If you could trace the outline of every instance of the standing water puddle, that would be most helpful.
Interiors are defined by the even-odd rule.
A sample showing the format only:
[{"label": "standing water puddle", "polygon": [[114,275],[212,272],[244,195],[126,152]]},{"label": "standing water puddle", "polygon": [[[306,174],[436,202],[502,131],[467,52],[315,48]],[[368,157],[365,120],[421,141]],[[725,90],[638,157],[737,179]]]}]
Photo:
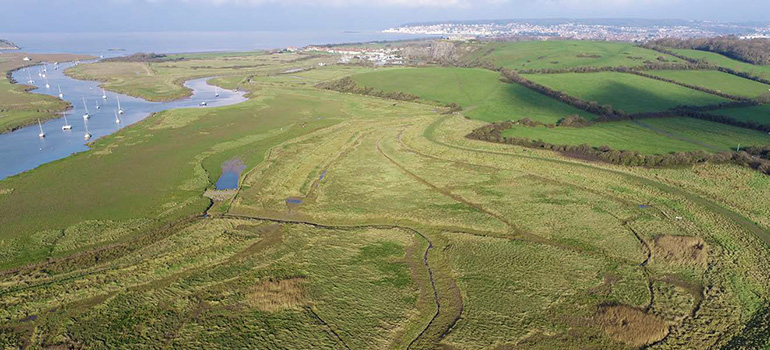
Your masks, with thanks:
[{"label": "standing water puddle", "polygon": [[217,190],[225,190],[236,189],[238,188],[240,176],[245,168],[245,164],[239,159],[234,159],[226,162],[222,165],[222,173],[217,182],[215,186]]}]

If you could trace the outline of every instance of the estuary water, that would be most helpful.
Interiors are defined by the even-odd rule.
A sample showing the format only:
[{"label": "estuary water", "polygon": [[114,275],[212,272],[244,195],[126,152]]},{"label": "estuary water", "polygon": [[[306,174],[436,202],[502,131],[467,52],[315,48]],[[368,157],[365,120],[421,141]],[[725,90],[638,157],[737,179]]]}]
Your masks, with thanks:
[{"label": "estuary water", "polygon": [[[36,66],[14,72],[13,77],[17,82],[26,84],[30,76],[37,88],[30,92],[58,96],[60,87],[64,99],[73,104],[73,109],[66,111],[66,117],[73,130],[61,130],[65,122],[63,117],[41,123],[45,138],[39,138],[40,129],[37,124],[20,129],[10,133],[0,134],[0,179],[32,169],[38,166],[88,149],[87,143],[96,139],[113,133],[122,128],[137,122],[158,111],[179,108],[208,108],[235,104],[245,101],[244,92],[219,89],[220,97],[215,97],[215,88],[206,83],[207,78],[191,80],[184,84],[194,92],[192,97],[169,102],[150,102],[137,98],[106,91],[106,99],[102,98],[103,94],[98,82],[77,80],[64,76],[63,71],[74,63],[59,64],[59,69],[55,70],[53,65],[48,64],[46,77],[50,87],[46,89],[46,79],[38,75],[43,66]],[[119,116],[120,123],[116,123],[115,112],[118,107],[118,97],[125,114]],[[86,127],[92,136],[89,140],[85,140]],[[90,117],[87,121],[83,117],[87,107]],[[205,101],[208,105],[200,106]]]},{"label": "estuary water", "polygon": [[[49,88],[45,88],[46,80],[38,75],[39,66],[30,67],[29,72],[37,89],[30,92],[58,96],[60,87],[64,96],[75,108],[66,112],[72,130],[66,131],[60,130],[64,123],[63,118],[51,120],[42,124],[46,137],[38,138],[40,131],[36,124],[10,133],[0,134],[0,179],[32,169],[38,166],[88,149],[84,136],[86,126],[82,117],[85,111],[81,98],[85,98],[91,118],[87,121],[92,140],[102,137],[145,118],[154,112],[176,108],[193,107],[200,108],[200,102],[205,101],[212,107],[238,103],[245,100],[242,93],[220,90],[220,97],[214,99],[214,87],[207,85],[203,79],[188,81],[185,85],[192,89],[194,94],[191,98],[163,103],[155,103],[119,94],[121,106],[126,112],[120,116],[121,123],[115,123],[114,111],[117,107],[118,94],[106,91],[107,99],[102,99],[102,92],[97,82],[81,81],[64,76],[62,72],[73,63],[61,64],[57,71],[49,64],[47,70]],[[108,57],[120,56],[138,52],[172,53],[226,51],[244,51],[321,44],[363,42],[382,40],[415,39],[414,35],[402,34],[388,34],[375,31],[296,31],[274,32],[134,32],[112,33],[0,33],[0,38],[9,40],[20,46],[22,52],[39,53],[74,53]],[[27,70],[20,70],[13,73],[13,78],[20,83],[26,83],[28,79]],[[98,102],[102,108],[95,109]]]},{"label": "estuary water", "polygon": [[231,31],[229,32],[131,32],[111,33],[107,32],[95,33],[0,33],[0,38],[10,40],[20,47],[22,52],[45,53],[52,53],[56,52],[111,56],[123,55],[137,52],[176,53],[220,51],[244,51],[281,48],[292,46],[300,47],[315,44],[347,43],[386,40],[412,39],[425,36],[418,36],[407,34],[385,33],[374,31],[262,31],[245,32]]}]

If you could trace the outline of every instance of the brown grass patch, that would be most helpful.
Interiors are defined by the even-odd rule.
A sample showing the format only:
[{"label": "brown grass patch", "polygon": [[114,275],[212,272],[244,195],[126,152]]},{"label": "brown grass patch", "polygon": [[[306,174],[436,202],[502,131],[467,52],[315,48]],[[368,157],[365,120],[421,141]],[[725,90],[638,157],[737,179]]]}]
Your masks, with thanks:
[{"label": "brown grass patch", "polygon": [[601,308],[598,313],[597,320],[602,329],[613,339],[617,341],[628,345],[637,347],[656,342],[664,338],[668,333],[668,328],[661,318],[629,306],[620,305],[618,306],[610,306]]},{"label": "brown grass patch", "polygon": [[701,238],[689,236],[659,236],[653,242],[653,257],[676,263],[685,264],[705,265],[707,261],[707,246]]},{"label": "brown grass patch", "polygon": [[306,304],[306,293],[304,287],[304,278],[293,278],[275,281],[271,280],[264,281],[257,284],[248,289],[246,299],[246,303],[250,306],[266,312],[275,312],[288,309],[299,309]]}]

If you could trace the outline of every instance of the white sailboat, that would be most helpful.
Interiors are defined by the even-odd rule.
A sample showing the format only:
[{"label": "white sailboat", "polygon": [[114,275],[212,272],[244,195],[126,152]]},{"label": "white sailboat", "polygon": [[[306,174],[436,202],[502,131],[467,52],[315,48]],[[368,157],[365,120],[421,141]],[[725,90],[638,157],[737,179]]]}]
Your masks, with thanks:
[{"label": "white sailboat", "polygon": [[105,88],[102,88],[103,96],[102,94],[102,99],[105,99],[106,101],[107,97],[106,93],[104,89]]},{"label": "white sailboat", "polygon": [[96,108],[97,110],[101,108],[101,105],[100,107],[99,102],[100,101],[96,100]]},{"label": "white sailboat", "polygon": [[120,124],[120,119],[119,119],[117,110],[115,110],[115,122],[116,124]]},{"label": "white sailboat", "polygon": [[216,87],[215,85],[215,97],[219,97],[220,95],[218,89],[217,85]]},{"label": "white sailboat", "polygon": [[28,70],[27,69],[28,77],[28,84],[34,84],[34,80],[31,77],[30,71]]},{"label": "white sailboat", "polygon": [[44,138],[45,136],[45,134],[42,128],[42,125],[39,119],[38,118],[38,122],[40,131],[39,136],[40,138]]},{"label": "white sailboat", "polygon": [[46,89],[50,89],[50,85],[48,80],[47,77],[45,79],[46,83],[45,85]]},{"label": "white sailboat", "polygon": [[86,132],[84,136],[84,140],[89,140],[91,137],[92,136],[90,132],[89,131],[88,127],[88,123],[85,119],[84,121]]},{"label": "white sailboat", "polygon": [[124,112],[120,105],[120,103],[119,96],[115,96],[117,97],[118,110],[118,114],[124,114]]},{"label": "white sailboat", "polygon": [[87,105],[85,101],[84,97],[82,97],[83,104],[85,109],[85,114],[83,116],[84,119],[89,119],[90,117],[90,115],[87,108]]},{"label": "white sailboat", "polygon": [[59,95],[58,95],[60,99],[63,99],[63,95],[62,91],[60,87],[61,86],[57,84],[58,89],[59,91]]},{"label": "white sailboat", "polygon": [[62,127],[63,132],[64,131],[67,130],[71,130],[72,128],[72,127],[68,122],[67,117],[66,119],[66,114],[63,110],[62,115],[64,118],[65,123]]}]

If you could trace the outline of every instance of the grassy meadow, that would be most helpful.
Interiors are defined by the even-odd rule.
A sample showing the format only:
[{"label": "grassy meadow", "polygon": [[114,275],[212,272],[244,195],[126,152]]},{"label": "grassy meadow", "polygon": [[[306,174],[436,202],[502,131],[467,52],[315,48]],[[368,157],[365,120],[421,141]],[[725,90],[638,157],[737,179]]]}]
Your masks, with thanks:
[{"label": "grassy meadow", "polygon": [[723,55],[717,53],[705,51],[684,49],[674,49],[673,51],[678,54],[688,57],[704,60],[708,63],[732,69],[737,71],[750,73],[764,79],[770,79],[770,67],[766,66],[756,65],[732,59]]},{"label": "grassy meadow", "polygon": [[[93,143],[92,149],[0,181],[0,343],[0,348],[124,348],[397,349],[731,349],[746,337],[766,348],[769,343],[753,334],[767,334],[770,302],[770,183],[765,175],[737,165],[700,164],[688,167],[651,169],[582,161],[549,151],[468,139],[466,135],[491,121],[528,118],[551,123],[571,114],[593,117],[518,85],[501,83],[498,72],[464,68],[372,68],[339,65],[317,66],[316,58],[298,61],[293,54],[234,54],[196,55],[176,62],[88,64],[71,74],[90,74],[115,88],[164,99],[180,93],[178,79],[216,75],[215,85],[250,91],[249,100],[237,105],[206,109],[180,109],[162,112]],[[736,144],[769,144],[770,135],[686,117],[600,123],[584,128],[516,126],[503,134],[563,144],[601,145],[653,154],[700,150],[711,152],[730,150]],[[546,85],[629,112],[664,110],[676,105],[717,103],[720,98],[674,85],[623,73],[527,75]],[[602,54],[606,64],[629,65],[627,55],[658,55],[623,43],[568,42],[518,43],[543,48],[545,56],[580,52]],[[319,89],[314,84],[350,76],[360,86],[419,95],[420,101],[408,102]],[[237,191],[213,191],[225,163],[236,159],[245,165]],[[316,65],[314,69],[285,73],[289,67]],[[463,105],[463,111],[446,113],[448,103]]]},{"label": "grassy meadow", "polygon": [[659,57],[665,62],[674,63],[680,63],[681,59],[627,43],[592,41],[571,41],[549,40],[547,41],[533,41],[502,43],[493,43],[478,45],[476,49],[462,58],[466,61],[484,61],[492,63],[495,67],[504,67],[515,70],[561,68],[571,68],[585,66],[603,67],[608,66],[627,66],[631,67],[642,66],[645,61],[660,62]]},{"label": "grassy meadow", "polygon": [[716,110],[711,113],[715,114],[728,116],[741,121],[750,121],[762,124],[770,124],[770,105],[766,104],[762,105],[746,107],[726,108]]},{"label": "grassy meadow", "polygon": [[718,71],[701,71],[669,70],[646,72],[664,78],[687,84],[708,88],[720,92],[736,96],[751,98],[755,98],[770,91],[770,85],[765,84]]},{"label": "grassy meadow", "polygon": [[555,128],[517,126],[503,132],[504,136],[541,140],[554,144],[604,146],[619,150],[633,150],[650,155],[701,150],[709,152],[719,152],[733,150],[739,145],[745,146],[770,144],[770,136],[765,133],[711,122],[687,118],[665,118],[663,119],[645,119],[638,121],[626,121],[607,123],[600,123],[584,128],[559,127]]},{"label": "grassy meadow", "polygon": [[490,122],[528,118],[546,123],[554,123],[569,115],[577,114],[586,119],[593,119],[595,116],[537,93],[520,85],[501,82],[499,73],[481,69],[451,68],[410,68],[406,69],[387,69],[361,73],[353,76],[354,81],[359,85],[385,91],[403,92],[419,96],[423,99],[444,104],[456,103],[463,107],[465,115],[478,120]]},{"label": "grassy meadow", "polygon": [[[9,72],[28,66],[32,66],[45,62],[61,62],[88,59],[90,56],[63,54],[37,54],[29,55],[22,53],[3,53],[0,57],[0,72],[5,78],[0,80],[0,133],[8,132],[24,126],[36,123],[38,119],[45,120],[57,117],[59,112],[66,110],[70,106],[67,102],[52,96],[26,93],[30,86],[19,82],[19,84],[11,84]],[[31,61],[23,61],[25,56],[30,56]]]},{"label": "grassy meadow", "polygon": [[567,73],[561,74],[523,75],[528,79],[551,88],[588,101],[595,101],[603,105],[607,104],[612,105],[614,109],[623,111],[627,113],[634,113],[664,111],[682,105],[700,106],[730,101],[724,98],[673,84],[630,74],[610,72],[601,72],[599,73]]}]

